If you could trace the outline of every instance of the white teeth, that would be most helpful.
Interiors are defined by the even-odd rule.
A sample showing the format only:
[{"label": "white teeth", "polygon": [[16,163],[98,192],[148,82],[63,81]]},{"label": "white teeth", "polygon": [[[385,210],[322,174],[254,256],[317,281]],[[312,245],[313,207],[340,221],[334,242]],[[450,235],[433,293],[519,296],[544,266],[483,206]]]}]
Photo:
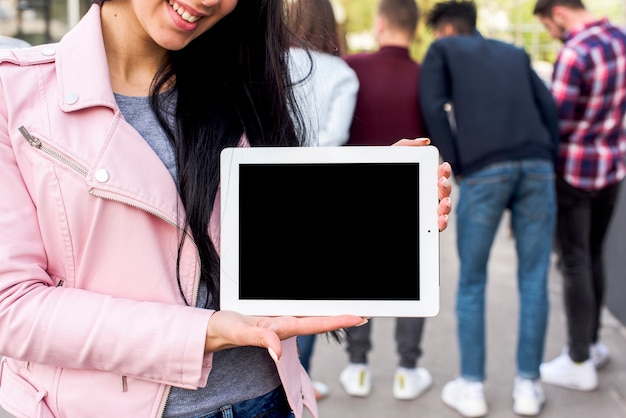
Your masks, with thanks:
[{"label": "white teeth", "polygon": [[191,15],[191,14],[183,9],[180,5],[176,3],[172,0],[169,0],[169,4],[173,9],[175,11],[186,21],[190,23],[192,23],[196,22],[199,18],[198,16]]}]

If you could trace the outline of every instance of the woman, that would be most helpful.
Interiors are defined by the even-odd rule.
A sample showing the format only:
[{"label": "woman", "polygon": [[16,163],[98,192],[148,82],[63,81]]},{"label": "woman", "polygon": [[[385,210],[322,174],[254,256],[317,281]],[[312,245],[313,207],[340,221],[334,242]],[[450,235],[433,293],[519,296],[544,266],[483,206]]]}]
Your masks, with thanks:
[{"label": "woman", "polygon": [[[295,335],[327,332],[362,323],[364,319],[350,315],[319,318],[258,318],[219,309],[219,153],[225,146],[301,146],[290,110],[292,101],[286,68],[283,5],[280,1],[197,0],[186,2],[147,0],[112,0],[94,4],[81,21],[57,44],[0,52],[0,168],[4,180],[0,184],[0,349],[2,356],[0,405],[11,414],[24,417],[88,416],[143,417],[220,417],[231,412],[234,416],[301,417],[305,406],[317,415],[312,387],[297,358]],[[441,167],[440,227],[445,229],[449,207],[448,167]]]}]

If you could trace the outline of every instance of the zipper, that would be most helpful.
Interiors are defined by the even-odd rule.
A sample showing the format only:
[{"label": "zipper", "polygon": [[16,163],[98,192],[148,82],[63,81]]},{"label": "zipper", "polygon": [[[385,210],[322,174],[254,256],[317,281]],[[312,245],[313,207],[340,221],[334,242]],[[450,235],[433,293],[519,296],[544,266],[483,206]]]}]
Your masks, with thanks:
[{"label": "zipper", "polygon": [[[187,231],[183,230],[180,226],[163,215],[147,207],[142,206],[129,200],[122,199],[106,193],[100,192],[93,188],[89,188],[89,192],[92,196],[122,204],[141,210],[158,218],[164,221],[175,228],[189,239],[195,248],[198,262],[198,267],[195,281],[196,285],[192,297],[194,307],[196,305],[199,291],[201,266],[198,248],[193,238]],[[18,129],[25,138],[29,145],[36,149],[40,150],[53,158],[69,167],[86,178],[89,170],[63,153],[44,143],[38,138],[32,135],[24,126],[20,126]],[[171,389],[171,385],[167,385],[162,404],[158,415],[162,417],[164,412]],[[121,374],[121,388],[122,392],[128,391],[127,382],[127,377]],[[63,282],[59,282],[59,286],[62,286]]]},{"label": "zipper", "polygon": [[80,164],[59,151],[43,143],[39,138],[32,136],[24,126],[21,126],[19,129],[20,133],[24,136],[26,140],[32,147],[40,150],[71,168],[75,171],[82,175],[86,177],[88,173],[88,170]]}]

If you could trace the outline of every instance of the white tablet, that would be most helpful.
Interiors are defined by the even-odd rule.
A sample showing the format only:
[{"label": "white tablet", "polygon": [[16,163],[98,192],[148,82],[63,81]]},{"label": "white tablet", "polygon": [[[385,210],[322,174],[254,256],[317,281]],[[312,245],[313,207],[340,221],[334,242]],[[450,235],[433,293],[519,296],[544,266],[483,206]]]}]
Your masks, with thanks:
[{"label": "white tablet", "polygon": [[349,314],[367,317],[434,317],[439,311],[439,251],[437,173],[439,154],[435,146],[345,146],[341,147],[272,147],[228,148],[221,153],[221,308],[259,316],[326,316]]}]

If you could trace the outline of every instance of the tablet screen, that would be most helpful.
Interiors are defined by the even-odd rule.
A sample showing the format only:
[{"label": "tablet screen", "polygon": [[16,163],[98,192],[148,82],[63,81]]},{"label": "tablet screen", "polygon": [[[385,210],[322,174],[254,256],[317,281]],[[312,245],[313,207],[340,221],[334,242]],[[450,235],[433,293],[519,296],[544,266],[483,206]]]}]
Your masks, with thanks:
[{"label": "tablet screen", "polygon": [[[419,206],[419,193],[408,193],[419,188],[419,163],[286,164],[240,164],[239,264],[240,296],[245,299],[398,300],[419,300],[419,217],[401,214],[416,214]],[[374,287],[373,283],[385,283]]]}]

